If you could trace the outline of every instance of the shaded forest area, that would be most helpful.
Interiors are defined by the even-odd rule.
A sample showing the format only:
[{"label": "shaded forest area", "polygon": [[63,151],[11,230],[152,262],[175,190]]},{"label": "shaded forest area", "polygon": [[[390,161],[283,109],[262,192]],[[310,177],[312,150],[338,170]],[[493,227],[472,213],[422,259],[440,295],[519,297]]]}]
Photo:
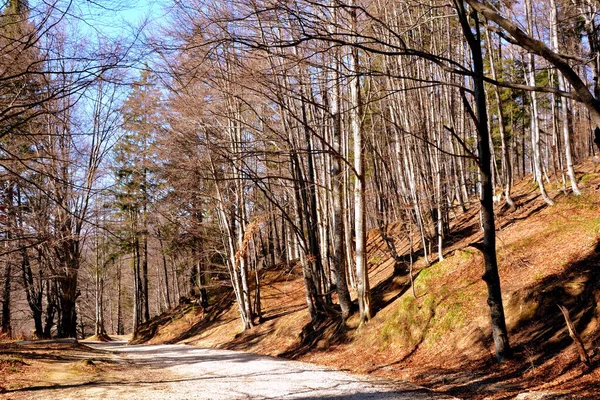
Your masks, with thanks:
[{"label": "shaded forest area", "polygon": [[[552,209],[557,198],[582,199],[592,191],[573,166],[591,158],[597,165],[600,141],[600,6],[591,0],[527,0],[515,2],[464,0],[418,2],[388,1],[214,1],[165,2],[162,26],[132,28],[118,37],[90,33],[92,10],[74,9],[70,2],[43,4],[13,0],[5,3],[0,19],[0,136],[2,331],[4,336],[83,337],[133,332],[139,338],[151,318],[180,303],[193,302],[207,309],[232,298],[237,308],[238,329],[253,332],[273,318],[263,313],[265,272],[299,271],[306,316],[304,335],[357,318],[357,326],[367,326],[381,309],[381,296],[369,272],[377,263],[368,247],[377,235],[397,275],[422,279],[414,265],[442,263],[459,236],[476,236],[471,268],[484,277],[485,295],[476,297],[484,307],[496,359],[501,363],[513,357],[499,272],[496,214],[517,215],[527,202],[515,195],[514,182],[527,178],[544,201],[538,207]],[[411,318],[400,321],[390,332],[410,331]],[[467,214],[471,222],[464,232],[456,222]],[[401,237],[408,241],[406,249],[397,245]],[[123,6],[113,0],[105,9]]]}]

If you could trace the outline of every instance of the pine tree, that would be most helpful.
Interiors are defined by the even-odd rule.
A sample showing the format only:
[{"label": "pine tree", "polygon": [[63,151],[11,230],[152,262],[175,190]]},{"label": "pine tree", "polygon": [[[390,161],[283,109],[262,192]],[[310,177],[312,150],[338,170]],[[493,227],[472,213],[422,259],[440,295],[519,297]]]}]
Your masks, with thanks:
[{"label": "pine tree", "polygon": [[144,71],[139,81],[134,84],[132,91],[122,108],[123,126],[126,132],[115,148],[115,173],[117,182],[116,197],[116,202],[121,210],[125,223],[124,231],[126,239],[124,243],[125,249],[132,254],[131,262],[134,278],[134,333],[140,324],[150,318],[149,306],[148,271],[149,209],[154,182],[154,174],[151,150],[157,131],[161,126],[157,114],[160,107],[160,93],[155,84],[149,71]]}]

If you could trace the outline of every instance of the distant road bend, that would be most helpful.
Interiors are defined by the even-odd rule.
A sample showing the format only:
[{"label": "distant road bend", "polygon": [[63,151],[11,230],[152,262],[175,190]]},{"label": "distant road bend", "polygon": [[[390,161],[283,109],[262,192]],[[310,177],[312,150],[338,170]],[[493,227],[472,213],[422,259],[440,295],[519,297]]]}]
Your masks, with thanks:
[{"label": "distant road bend", "polygon": [[108,379],[88,383],[40,388],[32,392],[12,393],[10,399],[74,399],[78,400],[91,399],[165,399],[169,400],[190,399],[325,399],[347,400],[380,399],[449,399],[450,397],[440,395],[407,383],[374,380],[310,364],[239,352],[198,348],[186,345],[150,345],[128,346],[123,342],[91,343],[92,347],[115,352],[114,361],[128,365],[117,379]]}]

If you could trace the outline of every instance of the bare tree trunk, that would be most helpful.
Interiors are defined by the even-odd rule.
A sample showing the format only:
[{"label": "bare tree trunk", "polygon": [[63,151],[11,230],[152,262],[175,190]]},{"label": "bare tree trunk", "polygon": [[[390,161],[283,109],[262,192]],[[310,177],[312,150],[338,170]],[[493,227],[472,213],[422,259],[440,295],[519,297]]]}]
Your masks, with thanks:
[{"label": "bare tree trunk", "polygon": [[[101,234],[97,232],[94,239],[95,243],[95,263],[94,267],[95,289],[95,320],[94,335],[100,339],[107,339],[107,335],[105,327],[104,316],[104,276],[108,263],[105,263],[104,249]],[[98,217],[96,220],[96,225],[100,226]]]},{"label": "bare tree trunk", "polygon": [[139,327],[143,321],[143,286],[141,272],[141,261],[139,240],[136,234],[133,240],[133,253],[131,261],[133,276],[133,328],[132,328],[134,336],[136,335]]},{"label": "bare tree trunk", "polygon": [[[578,187],[573,165],[573,160],[571,148],[569,127],[568,118],[568,99],[564,97],[560,99],[561,106],[560,111],[562,122],[562,128],[567,174],[569,178],[573,194],[580,195],[581,193]],[[552,47],[555,52],[559,52],[558,31],[557,8],[556,0],[550,0],[550,28]],[[559,71],[557,71],[558,88],[561,92],[566,90],[566,85],[563,74]]]},{"label": "bare tree trunk", "polygon": [[487,110],[483,79],[484,69],[481,46],[480,28],[477,13],[471,13],[473,28],[469,23],[469,17],[466,12],[463,0],[453,0],[461,23],[463,32],[467,40],[472,55],[474,75],[473,79],[475,103],[475,113],[478,136],[479,166],[481,173],[481,181],[482,185],[481,202],[482,219],[484,232],[483,242],[480,247],[484,257],[485,271],[483,277],[488,289],[488,303],[490,310],[492,333],[497,361],[502,362],[507,358],[511,357],[512,353],[509,343],[502,300],[500,281],[497,264],[495,226],[493,204],[493,189],[491,183],[491,164],[489,146],[489,135],[487,121]]},{"label": "bare tree trunk", "polygon": [[[332,129],[333,151],[331,163],[332,185],[333,217],[333,270],[335,278],[336,289],[342,317],[344,320],[349,317],[352,305],[346,277],[346,256],[344,242],[345,235],[344,226],[343,172],[341,168],[342,148],[341,119],[339,107],[340,87],[338,68],[337,50],[334,54],[333,66],[330,75],[330,81],[332,86],[330,90],[330,106]],[[334,17],[333,26],[335,26],[337,13],[334,9]]]},{"label": "bare tree trunk", "polygon": [[179,279],[179,274],[177,269],[176,260],[174,256],[171,256],[171,270],[173,278],[173,283],[176,299],[175,297],[174,302],[176,305],[179,301],[181,297],[181,291]]},{"label": "bare tree trunk", "polygon": [[167,262],[164,245],[160,230],[157,231],[158,235],[160,248],[163,267],[163,271],[162,272],[164,276],[165,306],[167,310],[171,308],[171,297],[169,281],[169,275]]},{"label": "bare tree trunk", "polygon": [[11,280],[12,270],[12,263],[10,259],[10,253],[5,261],[4,276],[4,289],[2,299],[2,318],[1,322],[0,333],[4,336],[10,338],[12,337],[11,316],[11,286],[12,278]]},{"label": "bare tree trunk", "polygon": [[[503,107],[499,89],[497,85],[494,85],[494,94],[498,108],[498,126],[501,140],[502,174],[506,204],[513,209],[517,207],[511,197],[512,179],[512,168],[510,160],[508,146],[506,138],[505,119]],[[493,41],[491,35],[489,31],[487,40],[490,65],[492,79],[496,80],[498,79],[495,65],[495,60],[493,54]],[[502,57],[500,53],[500,59]]]},{"label": "bare tree trunk", "polygon": [[[57,304],[58,290],[56,280],[51,281],[47,279],[46,284],[46,288],[45,292],[46,296],[46,312],[44,324],[43,333],[40,337],[46,338],[50,338],[52,329],[55,323],[54,321],[55,315],[58,315],[58,320],[60,320],[60,310]],[[40,309],[39,314],[40,322],[41,320],[41,311],[42,295],[42,291],[40,291],[39,298]]]},{"label": "bare tree trunk", "polygon": [[263,267],[265,260],[265,255],[259,255],[258,251],[256,247],[256,244],[253,240],[254,246],[254,279],[255,286],[254,295],[254,308],[256,317],[259,323],[263,323],[263,319],[261,303],[261,294],[260,275],[260,271]]},{"label": "bare tree trunk", "polygon": [[10,180],[6,183],[5,204],[4,206],[7,211],[7,226],[5,248],[7,253],[4,257],[5,266],[4,269],[4,283],[2,301],[2,317],[0,325],[0,334],[8,338],[12,338],[11,313],[12,272],[13,256],[10,247],[14,234],[15,228],[17,227],[16,214],[14,207],[14,183]]},{"label": "bare tree trunk", "polygon": [[117,335],[123,335],[124,333],[123,319],[122,302],[122,297],[121,290],[122,280],[121,276],[122,270],[122,265],[120,260],[117,267],[117,278],[116,276],[117,282],[117,327],[116,331]]},{"label": "bare tree trunk", "polygon": [[104,314],[103,310],[104,304],[103,300],[104,288],[104,279],[100,277],[100,273],[96,273],[96,308],[95,335],[99,337],[106,336],[106,332],[104,324]]},{"label": "bare tree trunk", "polygon": [[[444,211],[443,207],[442,190],[442,170],[440,160],[441,155],[440,150],[442,145],[441,136],[440,134],[435,132],[435,126],[432,131],[437,148],[434,151],[433,171],[435,175],[435,188],[434,195],[435,193],[436,229],[435,228],[437,239],[438,261],[440,262],[444,260],[443,251],[443,239],[444,235],[443,220]],[[432,123],[433,121],[433,115],[432,117]]]},{"label": "bare tree trunk", "polygon": [[576,330],[574,325],[570,317],[568,309],[562,305],[558,304],[558,306],[562,313],[566,322],[568,330],[570,336],[575,342],[578,353],[581,361],[587,369],[591,367],[591,362],[581,338]]},{"label": "bare tree trunk", "polygon": [[[350,121],[354,142],[354,169],[355,174],[354,189],[355,211],[355,258],[357,278],[358,300],[360,319],[360,324],[364,324],[372,318],[370,300],[371,302],[370,287],[367,264],[366,241],[365,183],[364,168],[364,155],[363,136],[360,118],[361,117],[360,82],[358,49],[354,47],[351,51],[350,58],[350,71],[353,75],[350,81]],[[357,31],[357,20],[356,9],[351,9],[352,30]],[[354,0],[350,0],[350,7],[354,7]]]},{"label": "bare tree trunk", "polygon": [[[141,291],[143,310],[143,322],[147,322],[150,318],[149,305],[149,286],[148,263],[148,252],[147,221],[146,210],[144,209],[144,233],[142,239],[142,250],[143,248],[142,261],[141,275],[142,291]],[[144,204],[144,208],[147,206]]]},{"label": "bare tree trunk", "polygon": [[100,268],[99,264],[98,255],[96,256],[95,275],[95,326],[95,330],[94,328],[95,335],[99,337],[103,335],[104,331],[103,320],[103,314],[102,310],[103,304],[102,298],[103,284],[102,280],[100,276]]},{"label": "bare tree trunk", "polygon": [[[537,92],[530,92],[531,106],[530,104],[531,113],[530,122],[533,165],[534,178],[539,187],[541,195],[545,202],[549,205],[554,205],[553,201],[547,195],[543,179],[543,175],[541,159],[539,118],[538,113]],[[535,75],[535,56],[530,51],[527,55],[526,67],[528,84],[532,86],[536,86]],[[531,0],[525,0],[525,7],[528,30],[530,35],[533,36],[534,27],[533,22],[534,20]]]}]

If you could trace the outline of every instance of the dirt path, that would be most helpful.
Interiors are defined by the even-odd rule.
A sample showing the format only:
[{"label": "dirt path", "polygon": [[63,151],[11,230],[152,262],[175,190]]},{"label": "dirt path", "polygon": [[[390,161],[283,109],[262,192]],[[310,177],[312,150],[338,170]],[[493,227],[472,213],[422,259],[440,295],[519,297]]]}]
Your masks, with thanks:
[{"label": "dirt path", "polygon": [[103,373],[92,375],[86,374],[80,379],[45,380],[37,385],[14,389],[0,396],[4,399],[103,399],[257,399],[335,399],[339,400],[362,399],[439,399],[448,398],[409,384],[374,380],[309,364],[238,352],[197,348],[185,345],[167,345],[125,346],[123,342],[90,344],[96,349],[112,351],[112,355],[99,358],[99,362],[112,366]]}]

